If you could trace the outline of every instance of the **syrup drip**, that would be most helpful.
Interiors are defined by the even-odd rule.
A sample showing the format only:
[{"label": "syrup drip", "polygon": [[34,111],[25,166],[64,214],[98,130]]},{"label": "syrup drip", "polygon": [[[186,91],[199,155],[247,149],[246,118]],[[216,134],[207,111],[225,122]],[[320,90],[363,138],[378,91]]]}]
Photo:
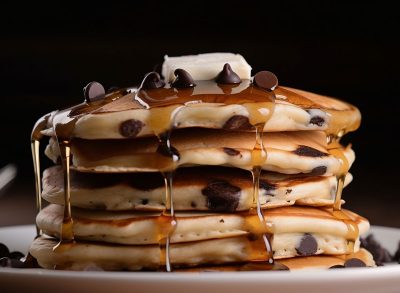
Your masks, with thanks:
[{"label": "syrup drip", "polygon": [[[177,168],[179,159],[179,153],[171,144],[170,138],[176,115],[183,106],[179,105],[173,105],[165,107],[156,107],[152,108],[149,121],[149,125],[154,133],[158,138],[159,144],[155,157],[158,163],[157,170],[161,172],[164,178],[165,188],[165,209],[157,219],[158,225],[158,233],[157,237],[160,249],[160,270],[170,272],[172,271],[172,266],[170,256],[170,237],[175,230],[177,225],[177,221],[175,215],[173,203],[173,180],[174,172]],[[147,108],[151,108],[148,104]]]},{"label": "syrup drip", "polygon": [[73,227],[73,223],[71,211],[70,196],[70,146],[68,141],[61,141],[59,144],[62,163],[64,175],[64,213],[61,231],[60,238],[60,244],[65,243],[73,242],[74,240]]},{"label": "syrup drip", "polygon": [[258,270],[270,270],[274,269],[273,264],[274,262],[271,241],[273,228],[270,223],[267,222],[262,211],[259,190],[259,183],[262,166],[267,159],[267,153],[263,143],[263,132],[265,125],[271,116],[274,110],[274,96],[272,91],[272,95],[269,101],[268,100],[262,103],[254,104],[244,104],[250,114],[249,122],[255,127],[255,144],[252,151],[250,165],[253,182],[253,188],[252,207],[248,212],[245,224],[251,236],[250,246],[248,250],[252,265],[248,265],[253,269],[258,266]]},{"label": "syrup drip", "polygon": [[271,224],[267,223],[261,208],[259,189],[259,181],[262,168],[261,167],[267,158],[267,153],[263,144],[263,130],[265,123],[260,123],[256,125],[256,140],[255,145],[252,151],[251,163],[252,167],[251,174],[252,172],[253,186],[252,208],[250,209],[246,218],[246,224],[249,231],[251,231],[251,242],[249,250],[250,258],[254,264],[253,268],[256,263],[263,268],[273,269],[273,268],[265,264],[265,259],[269,265],[273,264],[273,256],[271,243],[272,233],[272,229]]},{"label": "syrup drip", "polygon": [[336,192],[334,201],[332,214],[336,217],[335,218],[340,220],[346,225],[347,229],[347,233],[346,237],[347,241],[347,254],[354,253],[354,246],[355,242],[359,236],[359,229],[357,223],[351,219],[348,215],[343,212],[341,208],[341,203],[342,193],[346,176],[348,172],[350,166],[348,161],[344,153],[340,144],[340,138],[344,135],[345,131],[340,131],[335,135],[327,135],[328,149],[329,153],[339,160],[340,164],[340,168],[336,176],[337,181]]},{"label": "syrup drip", "polygon": [[[56,252],[63,251],[67,250],[74,241],[73,224],[73,220],[71,211],[70,190],[70,170],[71,148],[70,143],[73,130],[77,119],[71,119],[66,123],[62,123],[58,124],[56,117],[55,119],[54,130],[58,141],[64,177],[64,210],[63,219],[61,227],[60,238],[60,242],[52,250]],[[62,111],[59,115],[62,116]]]},{"label": "syrup drip", "polygon": [[[40,141],[38,140],[33,140],[31,143],[31,147],[33,162],[35,181],[35,193],[36,211],[37,215],[42,209],[41,190],[41,180],[40,159],[40,153],[39,155],[40,147]],[[41,228],[40,230],[36,223],[36,237],[40,236],[42,233]]]},{"label": "syrup drip", "polygon": [[[164,269],[168,272],[172,272],[172,267],[170,257],[170,237],[175,230],[177,225],[177,221],[175,215],[173,201],[173,182],[174,170],[167,170],[162,172],[164,178],[165,188],[165,209],[162,213],[157,219],[158,223],[158,239],[160,250],[160,270]],[[178,161],[179,157],[171,151],[171,146],[168,138],[165,144],[169,146],[168,150],[171,154],[171,158],[172,164]],[[160,141],[160,146],[165,143],[162,141]]]},{"label": "syrup drip", "polygon": [[[47,124],[48,118],[51,116],[48,114],[39,119],[36,123],[32,131],[31,138],[31,146],[33,165],[34,169],[35,183],[35,194],[36,210],[37,214],[42,210],[41,187],[41,181],[40,158],[40,142],[43,137],[41,131],[45,129]],[[41,236],[42,232],[36,224],[36,237]]]},{"label": "syrup drip", "polygon": [[[159,169],[163,174],[166,188],[165,195],[166,209],[159,218],[159,231],[158,236],[160,248],[160,262],[167,271],[171,271],[171,265],[169,257],[169,237],[175,228],[176,224],[173,207],[172,188],[172,172],[177,166],[173,157],[174,149],[170,144],[169,140],[171,129],[174,125],[174,119],[181,108],[185,106],[190,107],[193,102],[199,103],[206,102],[229,104],[241,104],[249,111],[249,121],[256,129],[256,143],[252,153],[252,159],[250,165],[253,177],[253,207],[246,218],[246,225],[252,236],[253,240],[249,248],[250,259],[260,263],[268,260],[268,269],[272,268],[273,259],[270,241],[272,228],[266,222],[261,207],[259,195],[259,179],[262,165],[265,161],[267,156],[263,145],[262,136],[264,126],[271,116],[274,109],[274,92],[267,92],[251,85],[248,81],[244,81],[239,85],[226,85],[222,88],[212,81],[199,81],[197,87],[180,89],[166,88],[146,90],[139,90],[135,98],[144,108],[150,110],[150,118],[149,125],[159,139],[159,151],[171,159],[168,165],[163,164],[163,170]],[[166,132],[167,136],[159,135]]]},{"label": "syrup drip", "polygon": [[[251,161],[248,167],[251,171],[253,179],[253,193],[252,202],[253,208],[249,210],[245,223],[252,239],[249,249],[249,254],[252,261],[244,266],[250,270],[266,270],[275,269],[271,245],[271,239],[273,228],[264,216],[261,207],[259,191],[259,180],[262,166],[267,159],[267,153],[263,144],[263,130],[274,110],[274,93],[265,91],[253,86],[249,81],[243,81],[238,85],[218,85],[212,81],[196,81],[197,86],[189,89],[161,88],[163,89],[141,90],[135,95],[135,99],[150,112],[149,126],[160,141],[157,152],[144,160],[143,165],[148,164],[152,165],[153,169],[161,172],[164,176],[165,188],[165,209],[158,219],[159,227],[157,236],[160,247],[160,263],[167,272],[172,270],[170,258],[170,236],[176,228],[177,222],[175,216],[173,202],[173,175],[179,159],[179,154],[171,144],[170,137],[175,117],[181,108],[185,106],[189,107],[194,103],[205,103],[240,104],[248,110],[249,122],[256,130],[255,145],[252,151]],[[59,144],[64,173],[64,217],[59,243],[54,250],[67,249],[74,244],[74,235],[72,229],[73,224],[70,201],[70,164],[71,140],[75,123],[80,116],[93,113],[124,95],[119,92],[113,92],[102,100],[89,103],[84,103],[57,113],[54,118],[53,125]],[[358,236],[358,226],[341,209],[341,194],[349,165],[339,145],[339,139],[346,131],[336,131],[336,135],[328,134],[328,147],[329,153],[336,157],[342,164],[337,176],[337,187],[333,212],[334,216],[344,222],[347,226],[348,251],[352,252],[354,248],[354,242]],[[35,131],[32,135],[32,152],[34,159],[36,194],[40,201],[40,165],[38,153],[40,139]],[[37,202],[39,211],[41,202]]]},{"label": "syrup drip", "polygon": [[73,229],[73,219],[71,210],[70,191],[70,173],[71,151],[71,142],[73,135],[75,125],[79,117],[86,114],[94,112],[106,104],[116,100],[126,93],[126,91],[119,90],[109,94],[103,99],[88,103],[85,102],[64,110],[57,112],[53,118],[53,129],[58,142],[64,177],[64,212],[60,235],[60,241],[53,249],[53,251],[58,252],[66,251],[75,243]]}]

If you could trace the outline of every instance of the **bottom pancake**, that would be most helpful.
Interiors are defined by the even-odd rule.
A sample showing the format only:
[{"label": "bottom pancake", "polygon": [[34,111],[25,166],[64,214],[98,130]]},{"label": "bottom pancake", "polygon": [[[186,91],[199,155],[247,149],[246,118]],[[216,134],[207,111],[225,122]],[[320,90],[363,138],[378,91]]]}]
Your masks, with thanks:
[{"label": "bottom pancake", "polygon": [[273,270],[288,270],[292,271],[301,270],[326,269],[346,268],[357,267],[375,267],[376,265],[370,252],[365,249],[361,249],[356,253],[345,255],[331,256],[323,255],[304,257],[297,257],[279,260],[275,262],[274,266],[272,266],[255,262],[251,262],[240,264],[213,266],[204,266],[178,269],[174,270],[180,272],[212,272],[235,271],[250,271]]},{"label": "bottom pancake", "polygon": [[[30,252],[37,260],[40,266],[47,269],[54,269],[87,270],[93,269],[100,270],[128,270],[132,271],[147,270],[156,270],[161,267],[159,247],[155,245],[139,246],[128,246],[86,242],[75,242],[55,251],[52,248],[59,242],[54,238],[42,236],[34,240],[30,248]],[[202,267],[197,270],[253,270],[252,265],[238,266],[232,264],[251,261],[248,251],[252,248],[251,240],[244,237],[218,239],[171,245],[170,258],[174,267],[182,268],[206,265],[232,265],[226,267]],[[316,256],[291,258],[277,261],[290,270],[296,270],[316,268],[324,269],[336,267],[362,266],[362,262],[366,266],[375,266],[372,256],[366,250],[362,249],[357,253],[344,256]]]}]

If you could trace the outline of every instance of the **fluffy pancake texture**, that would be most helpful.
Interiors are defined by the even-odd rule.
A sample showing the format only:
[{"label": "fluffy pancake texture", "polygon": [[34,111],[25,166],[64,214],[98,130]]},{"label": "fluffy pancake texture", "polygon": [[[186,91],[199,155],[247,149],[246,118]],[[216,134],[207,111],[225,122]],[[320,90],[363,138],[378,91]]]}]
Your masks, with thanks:
[{"label": "fluffy pancake texture", "polygon": [[[266,132],[312,130],[324,130],[331,126],[336,129],[345,129],[352,132],[359,126],[361,119],[360,111],[354,106],[337,99],[287,87],[279,87],[275,90],[276,102],[274,113],[264,128]],[[119,129],[121,124],[128,120],[140,121],[140,129],[138,129],[137,137],[153,135],[153,133],[149,125],[150,112],[134,100],[135,88],[134,93],[126,95],[101,107],[92,113],[79,117],[74,130],[74,137],[89,139],[120,139],[124,138]],[[179,129],[193,127],[217,129],[223,129],[230,119],[248,119],[250,114],[244,105],[235,104],[225,105],[223,101],[223,91],[215,85],[213,91],[220,94],[219,102],[192,104],[181,109],[175,117],[174,127]],[[53,135],[51,118],[48,127],[44,132],[48,136]],[[248,86],[246,81],[238,87]]]},{"label": "fluffy pancake texture", "polygon": [[[271,133],[264,136],[264,144],[268,154],[268,159],[262,166],[263,170],[278,172],[286,174],[309,173],[316,175],[329,175],[336,174],[340,168],[340,161],[335,157],[329,154],[326,145],[326,134],[319,131],[307,132],[285,132]],[[248,169],[251,164],[251,154],[255,141],[253,133],[198,129],[190,129],[174,133],[171,139],[172,145],[179,150],[180,158],[178,164],[180,167],[202,165],[227,166]],[[73,166],[78,170],[88,172],[123,172],[156,171],[157,167],[151,163],[157,164],[159,160],[155,155],[157,148],[157,138],[144,138],[132,140],[85,140],[77,139],[72,141]],[[51,139],[45,154],[56,162],[59,155],[58,144]],[[354,162],[355,154],[349,146],[342,149],[350,165]]]},{"label": "fluffy pancake texture", "polygon": [[[91,82],[84,89],[84,102],[60,111],[55,111],[39,119],[31,133],[38,204],[41,198],[50,203],[36,215],[37,230],[42,233],[31,243],[30,252],[44,268],[83,270],[139,270],[226,271],[261,270],[275,261],[274,268],[294,270],[359,266],[376,266],[370,253],[360,248],[360,237],[369,230],[369,220],[342,208],[341,190],[353,180],[349,170],[356,157],[351,147],[340,145],[340,137],[360,127],[361,115],[355,106],[334,98],[278,85],[278,78],[270,71],[260,71],[252,77],[250,65],[239,54],[213,53],[179,57],[166,57],[162,69],[165,79],[156,72],[148,73],[138,87],[116,89],[106,92],[99,82]],[[44,153],[57,165],[45,170],[40,181],[40,141],[45,135],[49,141]]]},{"label": "fluffy pancake texture", "polygon": [[[296,248],[305,234],[309,234],[317,241],[317,248],[314,254],[340,254],[347,253],[347,240],[348,226],[343,222],[335,218],[329,209],[319,209],[307,207],[284,207],[264,211],[264,215],[271,227],[273,236],[272,245],[275,258],[284,258],[298,256]],[[122,244],[137,245],[157,244],[159,240],[158,228],[160,224],[158,220],[158,214],[140,213],[117,213],[93,211],[82,209],[73,209],[74,225],[73,229],[76,239]],[[177,226],[171,237],[171,243],[195,242],[205,240],[242,236],[250,234],[248,220],[250,216],[246,213],[230,214],[180,213],[176,215]],[[50,205],[40,212],[37,217],[37,224],[47,235],[59,236],[63,217],[63,207],[58,205]],[[349,211],[345,211],[346,215],[357,223],[360,234],[366,233],[370,227],[367,220]],[[359,243],[357,239],[355,249],[358,250]]]},{"label": "fluffy pancake texture", "polygon": [[[165,208],[164,197],[165,188],[162,175],[158,173],[134,173],[122,174],[86,173],[71,171],[71,202],[72,206],[89,209],[122,210],[160,211]],[[174,210],[190,210],[224,212],[245,211],[252,207],[253,186],[250,172],[232,168],[203,167],[199,168],[192,168],[178,169],[174,177]],[[337,182],[336,176],[319,176],[285,175],[277,173],[264,172],[261,176],[260,189],[262,208],[270,208],[296,204],[312,206],[332,205],[335,193]],[[61,166],[55,166],[45,170],[43,174],[43,198],[50,203],[63,204],[64,199],[63,175]],[[346,186],[353,179],[349,173],[346,178]]]},{"label": "fluffy pancake texture", "polygon": [[[328,269],[350,267],[349,262],[356,260],[362,261],[361,266],[374,267],[376,266],[371,253],[364,249],[360,249],[358,252],[347,255],[330,256],[326,255],[321,255],[305,257],[301,257],[282,259],[278,260],[278,270],[288,270],[292,271],[305,270]],[[248,264],[211,266],[205,266],[190,268],[179,269],[176,271],[185,272],[209,272],[232,271],[248,271],[257,270],[257,265],[246,263]]]},{"label": "fluffy pancake texture", "polygon": [[[53,248],[57,243],[56,239],[45,236],[41,236],[33,241],[29,252],[37,259],[40,266],[50,269],[56,267],[64,269],[81,270],[93,269],[112,270],[154,270],[160,267],[159,247],[155,245],[141,246],[113,245],[109,245],[93,242],[76,242],[60,252],[54,252]],[[170,249],[171,261],[178,267],[191,267],[205,264],[214,265],[221,264],[240,263],[245,262],[250,260],[248,251],[251,246],[251,240],[243,237],[233,237],[235,238],[219,239],[179,244],[172,244]],[[364,250],[362,250],[355,254],[346,256],[341,255],[335,256],[315,256],[291,258],[279,260],[283,264],[292,270],[297,270],[311,268],[329,268],[335,265],[344,265],[346,257],[361,259],[367,266],[376,266],[370,254]]]}]

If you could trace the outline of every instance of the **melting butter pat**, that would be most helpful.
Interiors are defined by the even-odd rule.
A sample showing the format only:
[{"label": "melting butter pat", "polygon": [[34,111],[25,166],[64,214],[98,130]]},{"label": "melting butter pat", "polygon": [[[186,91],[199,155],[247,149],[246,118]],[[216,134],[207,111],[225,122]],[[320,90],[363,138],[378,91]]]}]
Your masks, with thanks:
[{"label": "melting butter pat", "polygon": [[250,79],[251,75],[251,67],[240,54],[226,53],[209,53],[205,54],[191,55],[176,57],[170,57],[166,55],[164,58],[164,62],[162,68],[162,74],[167,82],[175,80],[174,71],[179,68],[187,70],[194,80],[209,80],[214,79],[221,70],[222,70],[225,63],[229,63],[234,72],[242,79]]}]

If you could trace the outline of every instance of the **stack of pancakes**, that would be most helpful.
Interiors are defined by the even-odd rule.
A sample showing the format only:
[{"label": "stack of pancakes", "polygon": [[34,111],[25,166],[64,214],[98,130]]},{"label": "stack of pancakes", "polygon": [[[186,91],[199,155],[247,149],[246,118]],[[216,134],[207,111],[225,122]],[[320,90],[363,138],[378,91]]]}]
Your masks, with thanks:
[{"label": "stack of pancakes", "polygon": [[[277,85],[276,77],[268,72],[257,73],[253,79],[250,75],[250,67],[239,54],[204,54],[165,59],[161,80],[156,72],[148,74],[139,88],[119,89],[106,93],[100,84],[92,82],[85,89],[85,102],[69,109],[53,112],[39,120],[34,129],[32,139],[39,211],[36,221],[39,235],[31,245],[30,252],[43,268],[123,270],[228,270],[325,268],[375,265],[371,255],[359,247],[359,236],[369,230],[369,221],[353,212],[341,209],[341,189],[352,181],[352,175],[347,172],[356,157],[350,146],[341,146],[339,140],[344,134],[358,128],[361,117],[357,108],[339,100]],[[51,137],[44,153],[57,164],[44,171],[41,182],[38,154],[39,143],[43,136]],[[41,197],[50,204],[41,209]]]}]

